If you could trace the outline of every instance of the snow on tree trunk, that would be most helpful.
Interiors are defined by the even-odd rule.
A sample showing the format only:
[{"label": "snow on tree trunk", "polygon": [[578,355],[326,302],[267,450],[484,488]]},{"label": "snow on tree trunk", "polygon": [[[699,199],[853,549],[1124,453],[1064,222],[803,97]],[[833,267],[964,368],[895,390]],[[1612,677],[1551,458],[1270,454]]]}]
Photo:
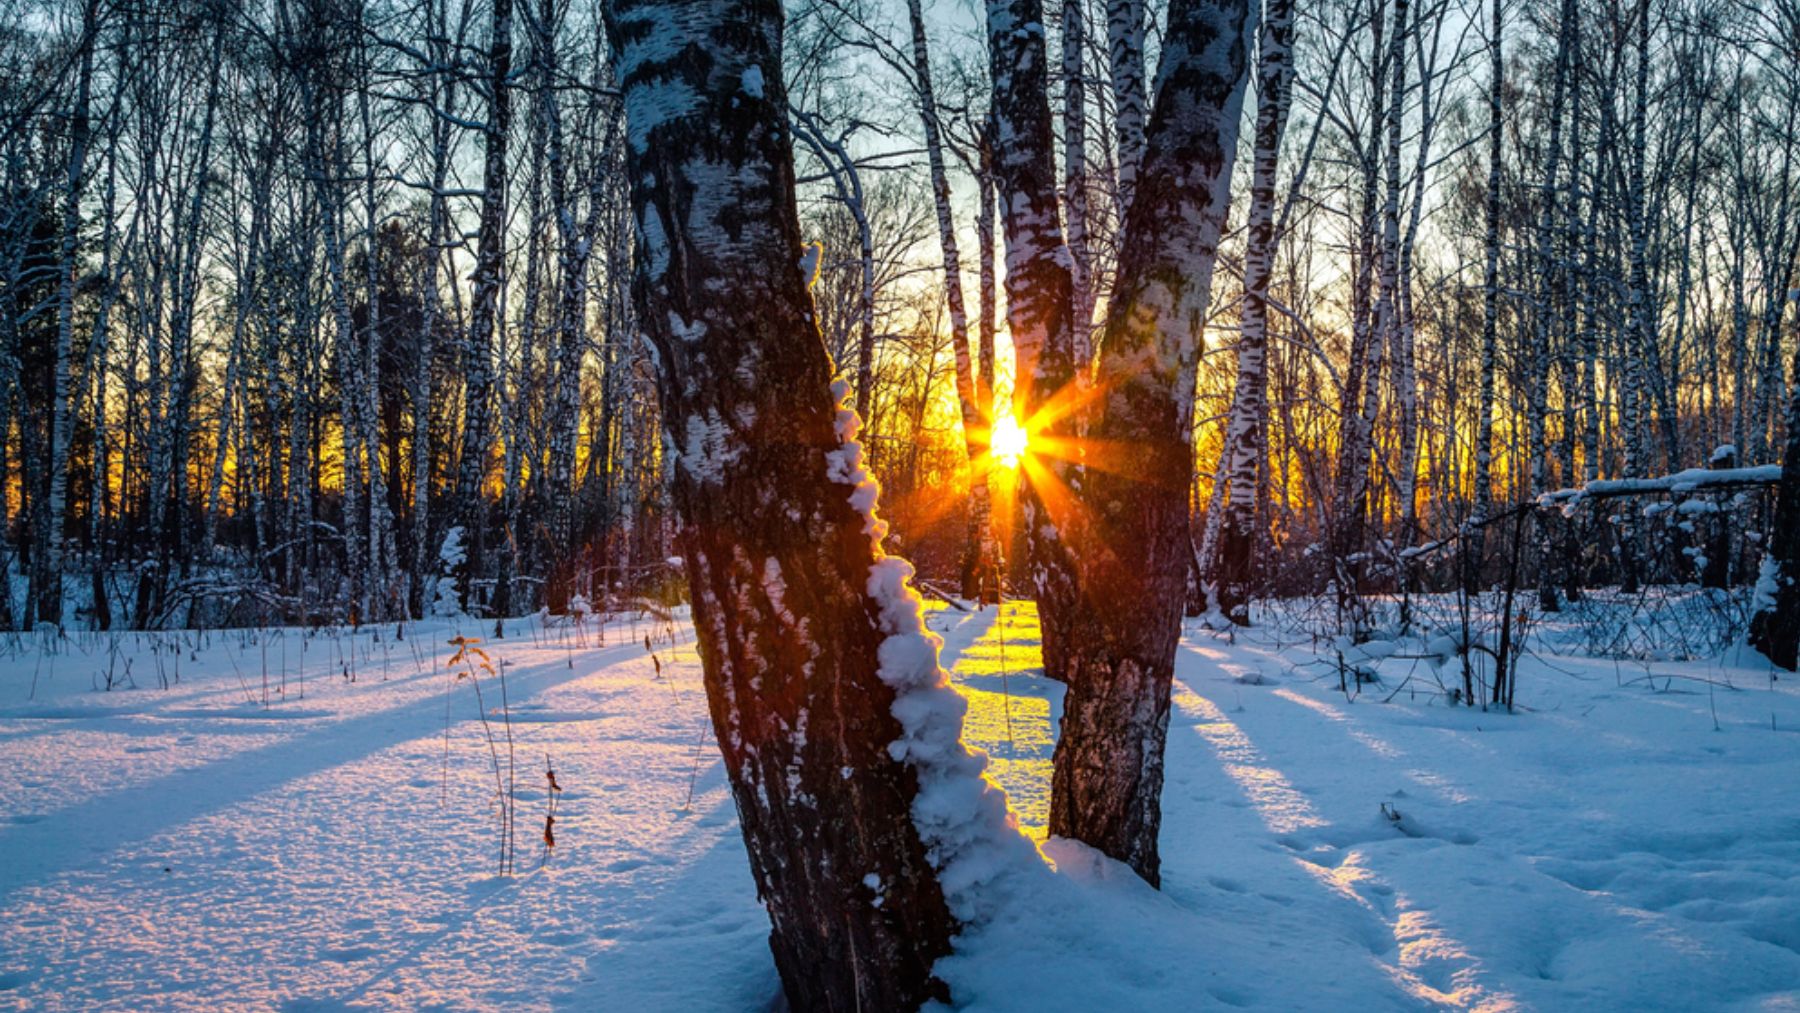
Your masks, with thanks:
[{"label": "snow on tree trunk", "polygon": [[[1791,386],[1786,411],[1786,441],[1782,470],[1777,489],[1777,503],[1755,591],[1754,610],[1750,627],[1750,643],[1777,665],[1794,671],[1800,661],[1800,382]],[[1796,350],[1791,367],[1800,377],[1800,348]]]},{"label": "snow on tree trunk", "polygon": [[1191,551],[1188,534],[1188,493],[1196,372],[1219,237],[1226,217],[1247,70],[1251,4],[1246,0],[1177,0],[1171,5],[1146,148],[1121,246],[1119,272],[1105,327],[1095,387],[1101,393],[1087,425],[1097,453],[1107,455],[1080,476],[1080,508],[1071,516],[1080,576],[1079,601],[1070,614],[1065,651],[1068,689],[1054,766],[1049,832],[1074,838],[1126,863],[1153,886],[1160,880],[1160,796],[1172,677]]},{"label": "snow on tree trunk", "polygon": [[753,875],[772,922],[771,946],[790,1006],[796,1010],[907,1009],[947,995],[931,970],[960,924],[984,915],[983,886],[1016,861],[1031,861],[1029,846],[1008,827],[1003,798],[981,779],[982,762],[958,742],[964,701],[948,686],[904,561],[883,555],[876,485],[863,466],[855,413],[839,407],[804,276],[780,56],[782,11],[767,0],[615,0],[606,12],[629,124],[628,158],[639,249],[636,292],[674,460],[672,484],[712,720],[740,817]]}]

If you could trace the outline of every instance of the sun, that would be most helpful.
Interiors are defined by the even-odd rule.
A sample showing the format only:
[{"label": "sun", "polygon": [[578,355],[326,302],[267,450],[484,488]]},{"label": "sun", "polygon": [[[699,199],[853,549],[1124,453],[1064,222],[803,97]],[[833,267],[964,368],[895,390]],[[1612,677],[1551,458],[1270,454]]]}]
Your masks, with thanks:
[{"label": "sun", "polygon": [[1029,448],[1029,438],[1025,429],[1010,415],[1002,415],[994,424],[990,432],[989,449],[991,456],[1005,467],[1010,469],[1017,468]]}]

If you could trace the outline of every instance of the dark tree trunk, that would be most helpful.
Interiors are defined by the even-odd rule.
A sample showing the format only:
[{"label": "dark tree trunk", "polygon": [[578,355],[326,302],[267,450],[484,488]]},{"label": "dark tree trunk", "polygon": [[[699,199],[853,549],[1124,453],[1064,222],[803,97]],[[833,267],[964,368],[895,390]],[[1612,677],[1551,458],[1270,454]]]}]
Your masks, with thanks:
[{"label": "dark tree trunk", "polygon": [[805,281],[781,63],[782,10],[777,0],[612,0],[607,13],[629,129],[628,160],[639,247],[635,295],[655,367],[663,419],[676,452],[672,484],[712,720],[740,817],[754,879],[773,924],[771,946],[789,1003],[796,1010],[901,1010],[948,997],[931,968],[949,949],[963,903],[940,886],[933,864],[952,860],[946,840],[926,837],[912,815],[921,788],[980,768],[955,740],[960,721],[899,718],[929,693],[934,707],[950,699],[903,562],[881,554],[874,485],[863,468],[854,412],[841,411]]},{"label": "dark tree trunk", "polygon": [[[1786,440],[1783,465],[1777,491],[1777,506],[1757,588],[1757,609],[1751,621],[1750,643],[1779,667],[1794,671],[1800,661],[1800,382],[1792,386],[1786,411]],[[1800,377],[1800,349],[1794,356],[1795,375]]]},{"label": "dark tree trunk", "polygon": [[503,278],[506,224],[505,204],[507,145],[510,122],[511,27],[512,0],[493,0],[486,81],[489,92],[489,116],[486,126],[482,209],[463,369],[465,377],[464,418],[455,507],[470,544],[464,573],[457,576],[466,602],[475,576],[483,565],[486,537],[483,488],[492,439],[491,424],[494,375],[492,348]]},{"label": "dark tree trunk", "polygon": [[1068,692],[1055,760],[1049,832],[1078,839],[1126,863],[1153,885],[1159,882],[1160,797],[1172,675],[1191,553],[1188,529],[1188,483],[1197,363],[1219,237],[1226,216],[1248,60],[1249,0],[1174,0],[1164,38],[1158,92],[1129,214],[1095,387],[1103,392],[1088,422],[1092,453],[1107,455],[1081,474],[1075,529],[1080,580],[1077,606],[1070,612],[1066,646]]}]

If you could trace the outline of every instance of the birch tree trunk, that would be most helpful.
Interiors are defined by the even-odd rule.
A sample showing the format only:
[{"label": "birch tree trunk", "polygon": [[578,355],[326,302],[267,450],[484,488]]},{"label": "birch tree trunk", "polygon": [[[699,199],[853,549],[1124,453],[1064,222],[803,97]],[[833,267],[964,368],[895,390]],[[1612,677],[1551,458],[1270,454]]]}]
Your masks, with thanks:
[{"label": "birch tree trunk", "polygon": [[1170,9],[1145,153],[1126,225],[1118,276],[1108,313],[1095,387],[1101,393],[1088,427],[1098,465],[1081,473],[1074,524],[1080,584],[1067,635],[1064,716],[1054,759],[1049,833],[1085,842],[1126,864],[1152,885],[1160,883],[1160,798],[1172,676],[1190,560],[1188,497],[1196,372],[1219,237],[1225,221],[1247,70],[1251,6],[1248,0],[1175,0]]},{"label": "birch tree trunk", "polygon": [[1274,218],[1279,153],[1288,112],[1294,31],[1293,0],[1268,0],[1260,29],[1257,77],[1257,109],[1244,267],[1244,294],[1237,354],[1237,382],[1226,437],[1228,499],[1220,527],[1216,607],[1235,622],[1248,625],[1248,598],[1267,425],[1266,362],[1269,287],[1279,241]]},{"label": "birch tree trunk", "polygon": [[1067,239],[1070,252],[1074,354],[1079,374],[1086,371],[1091,361],[1090,336],[1094,300],[1087,189],[1085,48],[1086,44],[1084,0],[1064,0],[1061,64],[1063,84],[1064,205],[1068,223]]},{"label": "birch tree trunk", "polygon": [[1107,0],[1107,37],[1117,151],[1117,221],[1125,221],[1144,149],[1144,126],[1147,108],[1147,100],[1144,46],[1145,0]]},{"label": "birch tree trunk", "polygon": [[[990,856],[1005,836],[1003,801],[975,779],[982,765],[959,745],[961,698],[948,689],[903,561],[882,555],[875,486],[854,439],[859,422],[830,393],[830,368],[800,265],[802,257],[780,56],[782,12],[775,0],[614,0],[606,11],[629,128],[628,160],[640,253],[636,294],[655,369],[668,441],[675,450],[673,490],[713,724],[740,816],[754,879],[772,920],[771,946],[791,1009],[802,1010],[898,1010],[949,997],[930,972],[962,920],[980,910],[974,897],[942,887],[971,848]],[[929,819],[923,797],[946,790],[961,797]]]},{"label": "birch tree trunk", "polygon": [[[990,406],[977,394],[981,378],[973,362],[943,140],[921,0],[907,0],[912,50],[912,70],[924,137],[942,259],[946,305],[948,309],[958,406],[970,476],[970,495],[962,571],[962,595],[983,602],[998,601],[997,567],[990,530],[990,459],[986,452],[986,436],[991,427]],[[984,234],[990,250],[987,261],[991,284],[991,223]],[[984,183],[981,198],[992,204]]]},{"label": "birch tree trunk", "polygon": [[[1533,337],[1528,366],[1528,426],[1527,453],[1531,459],[1529,495],[1534,497],[1548,491],[1553,448],[1548,440],[1549,416],[1548,395],[1551,361],[1551,323],[1560,303],[1570,302],[1568,272],[1556,262],[1554,247],[1559,209],[1559,171],[1561,166],[1563,120],[1572,55],[1571,36],[1576,15],[1576,0],[1563,0],[1560,7],[1547,151],[1539,195],[1540,203],[1535,258],[1540,296],[1533,316]],[[1537,517],[1542,559],[1539,582],[1539,607],[1548,613],[1559,609],[1555,579],[1550,567],[1553,551],[1548,526]]]},{"label": "birch tree trunk", "polygon": [[482,205],[468,327],[464,353],[464,419],[454,505],[471,546],[459,586],[466,606],[472,589],[472,576],[479,571],[486,546],[484,483],[492,440],[492,404],[495,386],[493,344],[503,277],[506,230],[506,188],[508,139],[511,127],[510,84],[512,57],[512,0],[492,0],[489,42],[484,80],[489,106],[484,131],[484,157]]},{"label": "birch tree trunk", "polygon": [[[99,0],[86,0],[83,6],[80,60],[73,107],[70,113],[70,137],[58,272],[57,317],[51,398],[52,416],[43,542],[35,562],[40,577],[36,591],[36,622],[60,627],[63,617],[64,523],[68,489],[68,459],[73,416],[70,400],[70,363],[74,325],[75,290],[78,277],[81,205],[91,133],[90,114],[95,40],[98,33]],[[5,570],[0,570],[0,580],[10,579]]]},{"label": "birch tree trunk", "polygon": [[1333,575],[1340,607],[1354,595],[1359,568],[1350,561],[1358,556],[1363,539],[1368,492],[1372,429],[1383,350],[1381,315],[1371,297],[1381,242],[1380,160],[1374,134],[1387,123],[1388,92],[1382,74],[1389,58],[1384,46],[1386,17],[1384,0],[1372,0],[1370,21],[1373,97],[1368,140],[1358,146],[1360,169],[1359,221],[1353,242],[1352,298],[1352,339],[1349,364],[1340,391],[1338,450],[1330,529],[1330,552],[1336,571]]},{"label": "birch tree trunk", "polygon": [[[427,238],[419,296],[421,309],[409,394],[412,418],[412,463],[411,558],[408,591],[411,614],[423,618],[426,608],[425,587],[436,568],[436,545],[432,529],[434,358],[439,329],[443,324],[439,274],[448,244],[451,223],[445,191],[451,169],[452,133],[458,98],[457,75],[440,70],[419,76],[419,97],[431,112],[429,119],[431,189],[427,206]],[[450,63],[450,26],[442,0],[432,0],[423,13],[429,45],[426,54],[432,68],[447,68]]]},{"label": "birch tree trunk", "polygon": [[1504,73],[1502,0],[1488,0],[1491,8],[1490,75],[1488,94],[1488,175],[1484,206],[1485,240],[1482,335],[1474,458],[1474,500],[1464,538],[1463,589],[1472,594],[1478,589],[1485,546],[1485,524],[1492,511],[1492,480],[1493,404],[1495,398],[1500,287],[1500,187],[1502,179],[1502,128]]},{"label": "birch tree trunk", "polygon": [[1038,607],[1046,672],[1053,678],[1065,678],[1064,636],[1076,601],[1075,561],[1060,530],[1067,522],[1068,485],[1076,470],[1077,363],[1074,350],[1073,283],[1059,215],[1057,178],[1047,79],[1047,58],[1042,0],[989,0],[987,7],[988,47],[992,82],[993,172],[1005,243],[1006,316],[1015,354],[1013,409],[1041,446],[1062,448],[1028,463],[1028,480],[1021,489],[1030,583]]},{"label": "birch tree trunk", "polygon": [[[1648,399],[1643,353],[1654,339],[1647,266],[1648,240],[1644,170],[1646,156],[1644,150],[1648,106],[1651,8],[1649,0],[1639,0],[1634,17],[1638,35],[1629,176],[1625,198],[1626,225],[1629,235],[1629,279],[1626,293],[1627,323],[1621,342],[1624,348],[1622,368],[1623,402],[1621,424],[1624,447],[1623,477],[1640,477],[1644,474],[1643,417]],[[1641,575],[1634,510],[1620,510],[1619,549],[1621,591],[1635,594]]]}]

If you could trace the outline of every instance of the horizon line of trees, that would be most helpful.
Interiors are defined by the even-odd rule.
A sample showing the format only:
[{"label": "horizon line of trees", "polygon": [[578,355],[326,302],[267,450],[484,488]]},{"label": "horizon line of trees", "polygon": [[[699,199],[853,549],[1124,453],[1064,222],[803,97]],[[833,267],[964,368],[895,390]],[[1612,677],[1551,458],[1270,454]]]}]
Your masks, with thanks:
[{"label": "horizon line of trees", "polygon": [[[132,0],[9,0],[0,119],[5,176],[0,283],[0,563],[26,583],[0,582],[0,624],[69,623],[68,601],[95,627],[421,615],[445,578],[471,611],[514,613],[650,588],[676,552],[668,483],[680,459],[708,436],[662,426],[634,299],[623,110],[597,7],[565,0],[279,0],[247,5]],[[1792,3],[1730,0],[1273,0],[1258,14],[1240,150],[1195,372],[1187,490],[1195,604],[1241,619],[1250,595],[1480,587],[1505,569],[1484,521],[1556,488],[1710,465],[1778,463],[1787,436],[1800,231],[1794,224],[1800,21]],[[1031,584],[1030,552],[984,451],[996,411],[1038,412],[1003,349],[1021,344],[1006,283],[1004,165],[985,27],[946,5],[799,0],[784,8],[784,73],[804,235],[820,247],[813,295],[827,349],[849,383],[894,524],[893,539],[972,596],[993,596],[1001,569]],[[1069,375],[1088,374],[1104,345],[1162,38],[1160,5],[1072,0],[1048,9],[1053,190],[1071,272]],[[1628,510],[1607,518],[1537,524],[1521,565],[1546,606],[1596,583],[1688,582],[1748,586],[1778,531],[1770,498],[1750,492],[1695,530],[1666,530]],[[1134,450],[1092,441],[1075,452],[1101,470]],[[441,551],[453,530],[468,549],[453,568]]]}]

